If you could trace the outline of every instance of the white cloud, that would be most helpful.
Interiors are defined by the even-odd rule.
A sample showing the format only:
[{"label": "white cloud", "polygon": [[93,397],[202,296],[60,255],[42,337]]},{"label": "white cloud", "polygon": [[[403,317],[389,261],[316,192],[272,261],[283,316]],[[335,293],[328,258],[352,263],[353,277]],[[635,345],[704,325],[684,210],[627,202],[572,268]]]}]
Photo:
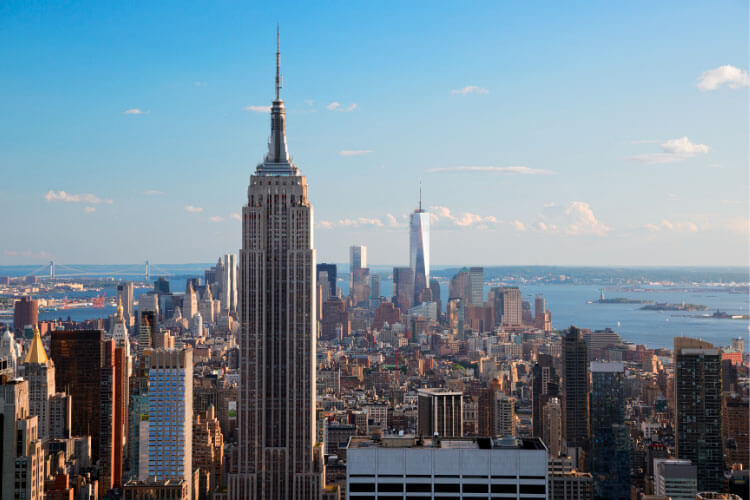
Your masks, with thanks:
[{"label": "white cloud", "polygon": [[138,108],[132,108],[124,111],[123,114],[130,115],[136,115],[149,114],[151,110],[148,110],[144,111]]},{"label": "white cloud", "polygon": [[371,150],[342,150],[338,152],[340,156],[360,156],[370,154],[374,152]]},{"label": "white cloud", "polygon": [[357,103],[353,103],[345,107],[341,103],[334,101],[326,105],[326,109],[330,111],[351,112],[355,111],[358,107]]},{"label": "white cloud", "polygon": [[260,113],[266,113],[270,112],[271,108],[271,106],[254,105],[250,105],[243,108],[247,111],[255,112]]},{"label": "white cloud", "polygon": [[197,207],[192,205],[188,205],[184,207],[185,210],[192,213],[199,213],[203,212],[204,209],[201,207]]},{"label": "white cloud", "polygon": [[213,223],[218,223],[223,221],[224,220],[223,217],[219,216],[212,216],[208,219]]},{"label": "white cloud", "polygon": [[97,204],[101,203],[112,204],[112,200],[107,199],[103,199],[93,194],[88,193],[84,194],[72,194],[62,190],[58,191],[51,190],[44,196],[47,202],[57,202],[57,201],[73,203],[82,203]]},{"label": "white cloud", "polygon": [[144,195],[151,196],[161,195],[164,194],[162,191],[156,190],[148,190],[143,192]]},{"label": "white cloud", "polygon": [[488,94],[489,92],[487,89],[473,85],[469,85],[464,87],[460,89],[455,89],[451,91],[451,94],[456,95],[481,94]]},{"label": "white cloud", "polygon": [[377,218],[359,217],[354,219],[350,218],[346,218],[339,220],[338,225],[346,227],[357,227],[364,226],[383,227],[384,225],[382,221]]},{"label": "white cloud", "polygon": [[575,201],[568,205],[564,214],[570,219],[565,231],[570,235],[591,234],[599,236],[605,236],[612,229],[597,220],[589,204],[585,202]]},{"label": "white cloud", "polygon": [[[388,213],[385,217],[387,225],[391,227],[405,227],[407,223],[403,222],[399,222],[398,218],[392,214]],[[406,216],[401,216],[404,217]]]},{"label": "white cloud", "polygon": [[707,226],[700,227],[697,223],[689,221],[671,221],[664,218],[659,224],[647,224],[644,226],[648,231],[655,232],[665,231],[670,232],[682,232],[695,233],[707,228]]},{"label": "white cloud", "polygon": [[238,213],[232,213],[231,215],[230,213],[230,218],[231,218],[235,220],[241,220],[241,215]]},{"label": "white cloud", "polygon": [[96,211],[96,208],[91,206],[87,206],[84,208],[84,212],[87,213],[92,213]]},{"label": "white cloud", "polygon": [[30,257],[44,259],[48,259],[53,257],[48,251],[42,250],[35,252],[26,248],[25,250],[3,250],[3,254],[10,257]]},{"label": "white cloud", "polygon": [[454,167],[445,167],[431,168],[426,171],[429,173],[456,172],[476,172],[493,173],[510,174],[533,175],[550,175],[555,173],[551,170],[530,168],[525,166],[508,166],[504,167],[494,166],[456,166]]},{"label": "white cloud", "polygon": [[739,217],[735,217],[726,222],[725,228],[729,230],[741,234],[747,234],[750,230],[750,219],[744,215]]},{"label": "white cloud", "polygon": [[663,152],[637,155],[630,157],[631,160],[641,163],[648,164],[661,164],[681,162],[686,159],[691,158],[698,154],[704,154],[708,153],[710,149],[708,145],[694,143],[689,140],[687,136],[675,139],[671,139],[661,144],[660,146]]},{"label": "white cloud", "polygon": [[527,229],[526,225],[522,222],[518,220],[515,220],[511,222],[511,224],[514,228],[515,229],[520,232],[524,232],[528,230]]},{"label": "white cloud", "polygon": [[604,237],[611,231],[610,227],[598,220],[589,204],[581,201],[574,201],[564,205],[549,203],[545,204],[539,220],[532,224],[525,224],[515,220],[512,224],[519,230],[523,227],[538,232],[553,234],[563,234],[572,236],[589,235]]},{"label": "white cloud", "polygon": [[324,229],[332,229],[334,225],[331,221],[326,220],[322,220],[317,223],[317,227]]},{"label": "white cloud", "polygon": [[747,71],[743,70],[731,65],[725,65],[709,70],[701,74],[698,80],[697,87],[702,91],[708,91],[715,90],[725,83],[731,88],[735,89],[746,86],[750,86],[750,77]]},{"label": "white cloud", "polygon": [[465,212],[461,214],[454,214],[448,207],[442,206],[432,206],[430,209],[431,222],[438,225],[441,221],[445,221],[453,225],[464,228],[469,227],[478,227],[484,229],[488,228],[490,225],[494,225],[498,223],[497,217],[491,216],[483,216],[469,212]]}]

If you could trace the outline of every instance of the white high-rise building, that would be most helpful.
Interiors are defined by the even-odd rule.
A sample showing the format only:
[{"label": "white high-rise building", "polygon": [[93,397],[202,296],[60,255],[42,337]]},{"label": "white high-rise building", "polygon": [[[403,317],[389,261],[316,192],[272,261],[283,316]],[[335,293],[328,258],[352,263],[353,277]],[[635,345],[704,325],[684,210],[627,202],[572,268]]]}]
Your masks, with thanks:
[{"label": "white high-rise building", "polygon": [[414,291],[413,304],[419,304],[422,300],[422,295],[425,289],[429,287],[430,259],[430,231],[429,226],[430,214],[422,209],[421,190],[420,186],[420,192],[419,207],[410,215],[410,269]]},{"label": "white high-rise building", "polygon": [[[267,156],[251,176],[246,207],[242,210],[243,235],[240,256],[240,306],[238,422],[237,473],[230,476],[228,496],[229,500],[252,499],[279,499],[310,500],[320,498],[322,491],[322,447],[315,446],[316,332],[316,308],[315,251],[313,247],[313,209],[309,200],[306,178],[292,161],[287,151],[285,132],[285,108],[281,96],[280,54],[277,49],[276,97],[271,106],[271,134]],[[361,255],[359,265],[366,266],[366,255]]]},{"label": "white high-rise building", "polygon": [[360,245],[355,245],[350,247],[350,272],[353,272],[357,270],[367,268],[367,247]]},{"label": "white high-rise building", "polygon": [[192,464],[193,394],[193,363],[192,348],[182,349],[155,349],[150,354],[149,387],[148,462],[148,476],[159,480],[184,480],[191,486],[193,473]]},{"label": "white high-rise building", "polygon": [[235,254],[227,254],[222,256],[221,277],[220,275],[221,296],[221,307],[223,311],[235,312],[237,308],[237,301],[238,297],[237,293],[237,259]]},{"label": "white high-rise building", "polygon": [[40,440],[45,441],[49,438],[50,430],[50,398],[55,392],[55,370],[54,363],[48,358],[42,342],[38,328],[34,325],[34,336],[23,364],[23,377],[29,381],[29,406],[30,414],[38,417],[38,435]]},{"label": "white high-rise building", "polygon": [[682,459],[665,459],[654,459],[654,491],[655,495],[670,497],[674,500],[691,500],[696,498],[697,490],[697,468],[690,460]]}]

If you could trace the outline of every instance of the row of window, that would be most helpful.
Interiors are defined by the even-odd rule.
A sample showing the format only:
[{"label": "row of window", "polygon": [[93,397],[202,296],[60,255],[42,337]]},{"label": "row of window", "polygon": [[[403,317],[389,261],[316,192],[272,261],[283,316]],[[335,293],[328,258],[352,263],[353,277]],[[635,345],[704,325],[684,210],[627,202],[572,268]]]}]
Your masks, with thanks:
[{"label": "row of window", "polygon": [[[377,483],[377,492],[384,493],[422,492],[429,493],[504,493],[517,494],[516,484],[475,484],[467,483],[462,485],[455,483],[411,483]],[[542,495],[546,494],[546,484],[540,484],[536,485],[522,484],[517,486],[520,494]],[[376,483],[350,483],[349,488],[351,493],[368,492],[376,492]]]}]

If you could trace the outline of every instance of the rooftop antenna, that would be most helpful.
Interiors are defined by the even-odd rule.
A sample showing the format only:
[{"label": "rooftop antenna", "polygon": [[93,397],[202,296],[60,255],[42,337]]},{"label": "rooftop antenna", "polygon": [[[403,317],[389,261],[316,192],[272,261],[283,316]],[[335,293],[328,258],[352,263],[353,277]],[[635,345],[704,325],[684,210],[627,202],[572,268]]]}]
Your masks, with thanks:
[{"label": "rooftop antenna", "polygon": [[282,79],[280,71],[280,47],[279,26],[277,22],[277,41],[276,64],[276,100],[279,101],[280,99],[280,92],[282,85]]},{"label": "rooftop antenna", "polygon": [[422,183],[420,178],[419,185],[419,212],[423,211],[422,210]]}]

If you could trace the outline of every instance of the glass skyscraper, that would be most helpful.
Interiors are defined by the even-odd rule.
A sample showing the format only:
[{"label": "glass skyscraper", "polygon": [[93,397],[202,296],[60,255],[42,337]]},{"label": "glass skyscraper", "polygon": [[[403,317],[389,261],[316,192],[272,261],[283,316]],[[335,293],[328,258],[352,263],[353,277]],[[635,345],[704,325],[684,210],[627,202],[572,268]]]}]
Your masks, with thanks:
[{"label": "glass skyscraper", "polygon": [[421,196],[421,188],[419,206],[411,215],[410,220],[410,269],[414,290],[413,305],[422,302],[422,294],[429,285],[430,255],[430,233],[429,235],[430,214],[422,209]]}]

